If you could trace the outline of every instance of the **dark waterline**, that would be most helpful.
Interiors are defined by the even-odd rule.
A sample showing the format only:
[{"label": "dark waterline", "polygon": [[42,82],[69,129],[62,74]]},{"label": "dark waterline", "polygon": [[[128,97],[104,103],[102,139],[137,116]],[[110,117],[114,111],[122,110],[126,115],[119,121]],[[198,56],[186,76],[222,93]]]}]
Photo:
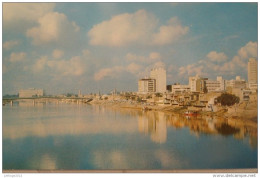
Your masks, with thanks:
[{"label": "dark waterline", "polygon": [[8,170],[12,169],[25,170],[114,170],[122,169],[135,170],[148,170],[213,169],[246,168],[257,168],[257,134],[248,134],[243,127],[237,128],[224,121],[220,121],[213,118],[185,118],[181,116],[152,111],[144,112],[135,110],[115,109],[98,106],[57,103],[50,103],[46,104],[40,103],[33,105],[27,102],[21,102],[10,106],[8,105],[3,107],[3,169]]}]

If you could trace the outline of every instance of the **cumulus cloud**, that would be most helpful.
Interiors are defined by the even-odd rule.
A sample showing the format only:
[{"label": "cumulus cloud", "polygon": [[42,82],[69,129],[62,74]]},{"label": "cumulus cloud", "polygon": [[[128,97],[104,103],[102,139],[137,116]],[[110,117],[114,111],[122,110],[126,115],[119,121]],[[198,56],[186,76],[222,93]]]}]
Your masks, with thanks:
[{"label": "cumulus cloud", "polygon": [[209,52],[206,56],[205,59],[201,60],[196,63],[187,65],[188,66],[183,66],[179,68],[179,76],[187,76],[185,77],[192,76],[198,74],[202,76],[208,77],[212,77],[216,75],[237,75],[246,74],[247,70],[247,63],[249,58],[252,57],[257,57],[257,42],[252,42],[250,41],[244,46],[240,48],[235,56],[229,60],[227,56],[223,53],[222,52],[218,53],[219,52],[213,51]]},{"label": "cumulus cloud", "polygon": [[132,63],[130,64],[126,67],[126,70],[130,72],[130,73],[137,74],[138,74],[138,71],[139,73],[142,68],[143,67],[135,63]]},{"label": "cumulus cloud", "polygon": [[204,75],[203,68],[204,70],[204,66],[196,64],[189,64],[191,65],[184,66],[179,68],[179,75],[185,75],[183,74],[187,75],[186,74],[189,76],[192,76],[197,74],[201,76]]},{"label": "cumulus cloud", "polygon": [[69,60],[50,60],[45,56],[43,56],[35,62],[36,63],[32,65],[31,70],[36,73],[37,73],[41,72],[47,68],[49,68],[54,74],[58,74],[62,76],[80,76],[85,72],[86,66],[83,60],[78,56],[73,57]]},{"label": "cumulus cloud", "polygon": [[55,49],[52,54],[53,58],[57,59],[61,58],[64,54],[64,51],[57,49]]},{"label": "cumulus cloud", "polygon": [[9,61],[13,63],[16,62],[20,62],[25,60],[26,58],[26,53],[22,52],[18,53],[13,53],[15,52],[11,53],[9,60]]},{"label": "cumulus cloud", "polygon": [[75,22],[70,22],[64,14],[56,12],[51,12],[46,14],[38,19],[38,26],[27,30],[27,36],[32,38],[33,40],[33,44],[38,45],[47,44],[52,42],[57,43],[71,42],[70,40],[74,39],[79,31],[80,29],[76,24]]},{"label": "cumulus cloud", "polygon": [[68,60],[61,60],[57,61],[53,60],[48,61],[47,64],[49,67],[53,69],[59,73],[63,76],[70,76],[70,75],[74,76],[78,76],[82,75],[85,71],[84,63],[83,63],[82,59],[78,56],[76,56],[67,61]]},{"label": "cumulus cloud", "polygon": [[207,58],[214,62],[223,62],[227,60],[229,58],[225,55],[226,54],[222,52],[220,53],[219,53],[215,51],[212,51],[207,54]]},{"label": "cumulus cloud", "polygon": [[188,32],[189,27],[183,27],[177,17],[173,18],[169,20],[168,24],[160,27],[158,25],[159,20],[149,13],[144,10],[140,10],[132,14],[126,13],[114,16],[110,20],[101,22],[101,23],[94,26],[88,33],[90,40],[90,44],[93,45],[109,46],[116,47],[129,45],[133,44],[146,45],[163,45],[173,43]]},{"label": "cumulus cloud", "polygon": [[111,68],[104,68],[100,70],[96,73],[95,72],[94,79],[97,81],[104,79],[106,77],[110,77],[115,78],[119,77],[118,73],[122,73],[120,72],[125,71],[125,68],[122,66],[115,66]]},{"label": "cumulus cloud", "polygon": [[19,45],[20,42],[18,40],[15,40],[11,41],[6,41],[3,45],[3,49],[8,50],[9,50],[15,46]]},{"label": "cumulus cloud", "polygon": [[179,38],[187,33],[189,29],[189,27],[183,27],[177,17],[173,17],[175,18],[171,18],[168,22],[168,25],[162,26],[159,28],[159,32],[154,34],[153,35],[153,44],[157,45],[161,45],[170,44],[173,42],[178,40]]},{"label": "cumulus cloud", "polygon": [[257,44],[258,46],[257,42],[253,42],[251,41],[249,42],[243,47],[238,51],[238,55],[243,59],[246,59],[250,57],[257,57]]},{"label": "cumulus cloud", "polygon": [[22,2],[24,3],[3,3],[3,22],[6,23],[13,23],[23,21],[35,21],[37,20],[45,14],[49,12],[52,12],[55,6],[55,3],[26,3]]},{"label": "cumulus cloud", "polygon": [[47,57],[48,56],[42,56],[41,59],[40,57],[32,67],[32,71],[36,73],[38,72],[42,72],[44,70],[45,66],[46,65],[48,60]]}]

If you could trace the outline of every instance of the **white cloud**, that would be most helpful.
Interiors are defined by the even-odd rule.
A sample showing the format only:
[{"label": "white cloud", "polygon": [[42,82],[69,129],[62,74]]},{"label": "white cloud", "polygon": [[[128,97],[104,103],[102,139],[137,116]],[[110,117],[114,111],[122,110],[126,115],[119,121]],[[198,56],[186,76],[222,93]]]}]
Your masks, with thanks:
[{"label": "white cloud", "polygon": [[126,68],[126,70],[134,74],[138,74],[142,68],[143,67],[135,63],[133,63],[129,64]]},{"label": "white cloud", "polygon": [[128,64],[120,66],[117,66],[105,68],[100,69],[99,71],[95,73],[94,77],[95,81],[102,80],[106,77],[112,78],[116,78],[120,77],[123,73],[127,73],[127,72],[132,74],[136,77],[140,78],[148,75],[149,71],[153,68],[158,67],[165,67],[164,63],[160,61],[161,57],[160,53],[155,52],[151,52],[148,56],[139,56],[135,54],[131,53],[128,53],[125,57]]},{"label": "white cloud", "polygon": [[[183,27],[179,21],[176,17],[169,20],[168,25],[158,27],[158,19],[151,14],[144,10],[140,10],[132,14],[127,13],[118,15],[111,18],[110,20],[101,22],[101,23],[94,26],[88,33],[90,40],[90,44],[92,45],[111,46],[116,47],[136,44],[143,45],[162,45],[169,44],[174,42],[184,35],[188,32],[188,27]],[[160,31],[157,34],[156,31]]]},{"label": "white cloud", "polygon": [[[183,66],[179,68],[179,76],[186,76],[184,77],[192,76],[198,74],[205,77],[216,77],[216,75],[241,75],[246,74],[247,70],[247,63],[249,58],[252,57],[257,57],[257,42],[252,42],[250,41],[244,46],[239,49],[237,55],[236,55],[228,61],[228,57],[223,53],[221,52],[219,53],[215,51],[212,51],[208,53],[205,59],[201,60],[196,63],[187,65],[188,66]],[[215,63],[217,62],[222,62],[220,63]],[[211,60],[206,60],[209,59]]]},{"label": "white cloud", "polygon": [[227,60],[229,58],[225,55],[226,54],[222,52],[220,53],[219,53],[215,51],[212,51],[207,54],[207,58],[214,62],[223,62]]},{"label": "white cloud", "polygon": [[153,68],[165,68],[166,66],[164,65],[166,64],[161,61],[159,61],[153,64]]},{"label": "white cloud", "polygon": [[78,56],[73,57],[69,60],[50,60],[45,56],[44,56],[39,59],[31,66],[31,70],[35,73],[37,73],[41,72],[47,68],[49,68],[53,74],[57,74],[61,76],[80,76],[85,73],[86,66],[83,60]]},{"label": "white cloud", "polygon": [[46,65],[48,60],[47,57],[48,56],[42,56],[41,58],[37,60],[35,64],[32,66],[32,70],[34,73],[41,72],[43,71]]},{"label": "white cloud", "polygon": [[15,41],[6,41],[3,45],[3,49],[8,50],[9,50],[14,47],[14,46],[19,45],[20,42],[17,40],[13,40]]},{"label": "white cloud", "polygon": [[115,66],[111,68],[104,68],[100,70],[96,73],[95,72],[94,79],[97,81],[104,79],[106,77],[116,78],[119,77],[118,73],[122,73],[120,72],[125,71],[125,68],[121,66]]},{"label": "white cloud", "polygon": [[180,67],[179,70],[179,75],[193,76],[197,74],[201,76],[205,75],[203,71],[204,67],[204,66],[196,64],[191,64],[189,65]]},{"label": "white cloud", "polygon": [[39,18],[38,23],[39,25],[28,30],[27,31],[27,36],[33,38],[33,44],[38,45],[47,44],[52,42],[57,43],[61,42],[60,43],[62,44],[67,42],[68,43],[76,37],[78,30],[79,32],[79,27],[73,22],[68,21],[67,17],[64,14],[56,12],[51,12],[49,13],[44,15],[43,17]]},{"label": "white cloud", "polygon": [[52,54],[52,55],[55,59],[59,59],[60,58],[64,55],[64,51],[57,49],[55,49]]},{"label": "white cloud", "polygon": [[155,52],[151,52],[153,53],[150,53],[149,58],[152,60],[160,60],[161,58],[161,57],[160,53]]},{"label": "white cloud", "polygon": [[15,52],[11,53],[10,58],[9,57],[10,62],[20,62],[25,60],[27,55],[25,55],[27,54],[23,52],[17,53],[13,53]]},{"label": "white cloud", "polygon": [[55,6],[55,3],[27,3],[21,2],[23,3],[3,3],[3,22],[6,23],[14,23],[20,21],[35,21],[39,18],[43,16],[45,14],[49,12],[52,12]]},{"label": "white cloud", "polygon": [[179,38],[189,32],[189,27],[183,27],[177,17],[173,17],[175,18],[171,18],[168,22],[168,25],[162,26],[160,27],[159,32],[160,33],[153,34],[153,44],[157,45],[161,45],[170,44],[178,40]]},{"label": "white cloud", "polygon": [[60,61],[51,60],[47,61],[47,65],[54,70],[63,76],[78,76],[82,75],[85,71],[85,66],[83,62],[79,56],[76,56],[74,57],[67,61],[68,60],[58,60]]},{"label": "white cloud", "polygon": [[238,51],[238,55],[243,59],[247,59],[251,57],[257,57],[257,46],[258,46],[257,42],[253,42],[251,41],[249,42],[243,47]]}]

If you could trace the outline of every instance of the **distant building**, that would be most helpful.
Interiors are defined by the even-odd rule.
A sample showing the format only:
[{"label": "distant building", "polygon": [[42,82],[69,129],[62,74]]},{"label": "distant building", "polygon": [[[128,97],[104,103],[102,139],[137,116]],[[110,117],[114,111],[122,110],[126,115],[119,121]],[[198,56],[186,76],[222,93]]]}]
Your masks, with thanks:
[{"label": "distant building", "polygon": [[252,89],[257,89],[258,85],[257,87],[258,77],[258,73],[257,75],[258,71],[257,69],[258,65],[257,62],[255,58],[250,58],[248,62],[248,80],[249,88]]},{"label": "distant building", "polygon": [[220,89],[220,82],[219,81],[211,80],[207,80],[206,83],[207,92],[211,92],[216,91]]},{"label": "distant building", "polygon": [[151,79],[155,79],[155,92],[163,93],[166,92],[166,70],[163,68],[154,68],[156,69],[152,69],[150,73],[150,77]]},{"label": "distant building", "polygon": [[243,89],[247,87],[246,82],[245,80],[240,78],[240,76],[236,76],[236,78],[237,79],[233,80],[226,81],[226,86],[232,88],[238,88]]},{"label": "distant building", "polygon": [[219,81],[220,85],[219,91],[220,90],[221,91],[225,91],[226,89],[226,82],[224,81],[227,81],[223,79],[222,76],[217,76],[217,81]]},{"label": "distant building", "polygon": [[141,93],[152,93],[156,91],[156,83],[155,79],[148,78],[146,79],[140,79],[138,82],[138,92]]},{"label": "distant building", "polygon": [[224,81],[220,75],[219,77],[218,75],[217,80],[205,80],[205,84],[206,86],[207,92],[224,91],[225,91],[225,79]]},{"label": "distant building", "polygon": [[193,92],[204,92],[205,88],[206,88],[205,81],[209,79],[205,78],[204,78],[197,76],[199,75],[197,75],[193,77],[189,77],[189,81],[190,91]]},{"label": "distant building", "polygon": [[38,97],[43,96],[44,94],[44,93],[43,89],[39,89],[31,88],[30,89],[20,90],[19,93],[19,97],[22,98]]},{"label": "distant building", "polygon": [[81,90],[79,90],[78,93],[78,97],[83,97],[82,92],[81,94]]},{"label": "distant building", "polygon": [[189,85],[185,85],[176,84],[172,85],[167,85],[167,88],[170,89],[169,91],[175,94],[181,94],[186,92],[190,92],[190,86]]}]

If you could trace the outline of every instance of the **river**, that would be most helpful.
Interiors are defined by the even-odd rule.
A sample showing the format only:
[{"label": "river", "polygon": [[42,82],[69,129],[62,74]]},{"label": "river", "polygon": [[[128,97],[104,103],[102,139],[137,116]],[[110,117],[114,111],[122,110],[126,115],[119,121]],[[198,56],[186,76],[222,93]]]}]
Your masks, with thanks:
[{"label": "river", "polygon": [[187,118],[178,114],[153,111],[145,111],[130,109],[118,109],[104,106],[83,104],[54,102],[48,103],[33,103],[29,101],[25,102],[14,102],[13,105],[8,104],[2,107],[3,118],[2,122],[3,130],[3,170],[98,170],[154,170],[221,169],[257,168],[257,128],[245,126],[238,121],[229,122],[224,119],[218,119],[210,117],[193,117]]}]

